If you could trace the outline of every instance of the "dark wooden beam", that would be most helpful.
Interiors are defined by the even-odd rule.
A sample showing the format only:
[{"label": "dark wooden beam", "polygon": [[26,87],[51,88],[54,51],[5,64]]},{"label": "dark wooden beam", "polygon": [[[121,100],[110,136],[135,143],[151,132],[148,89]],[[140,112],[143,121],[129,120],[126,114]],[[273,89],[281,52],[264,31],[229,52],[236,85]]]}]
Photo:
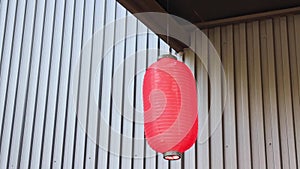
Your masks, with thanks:
[{"label": "dark wooden beam", "polygon": [[[185,30],[183,26],[179,25],[175,20],[170,17],[169,18],[165,15],[161,16],[166,18],[158,18],[153,16],[155,15],[148,15],[138,14],[140,13],[149,12],[153,12],[168,13],[154,0],[117,0],[119,3],[123,5],[126,9],[132,13],[151,30],[167,43],[175,50],[178,52],[182,50],[190,45],[190,36],[189,32]],[[167,24],[166,20],[168,19],[169,28],[168,32],[170,36],[176,37],[176,35],[180,34],[180,38],[178,39],[171,38],[167,36]]]},{"label": "dark wooden beam", "polygon": [[[179,39],[174,39],[166,36],[167,26],[166,22],[162,22],[164,19],[152,17],[148,17],[147,15],[139,15],[136,13],[150,12],[154,12],[167,13],[163,7],[159,3],[154,0],[116,0],[121,4],[128,10],[132,13],[136,15],[138,19],[142,21],[142,22],[162,39],[166,42],[174,49],[178,52],[190,46],[190,32],[194,29],[189,26],[179,25],[176,21],[171,18],[169,22],[170,22],[169,26],[173,30],[169,30],[171,37],[174,32],[181,35]],[[244,22],[248,22],[270,18],[273,18],[279,16],[284,16],[294,14],[300,14],[300,6],[296,7],[286,9],[276,10],[265,12],[246,15],[210,21],[205,22],[193,23],[196,26],[201,29],[210,28],[217,26],[239,23]]]}]

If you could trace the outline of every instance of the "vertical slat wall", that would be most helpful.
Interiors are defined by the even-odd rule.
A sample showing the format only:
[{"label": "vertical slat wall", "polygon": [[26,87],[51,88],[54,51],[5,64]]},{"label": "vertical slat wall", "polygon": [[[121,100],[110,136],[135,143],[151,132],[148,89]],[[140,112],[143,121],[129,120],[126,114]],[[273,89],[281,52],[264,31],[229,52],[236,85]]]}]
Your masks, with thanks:
[{"label": "vertical slat wall", "polygon": [[[223,119],[219,124],[220,131],[208,132],[211,136],[207,142],[199,144],[197,154],[202,153],[208,156],[202,159],[198,159],[197,164],[201,168],[207,168],[207,164],[204,159],[209,158],[209,167],[218,169],[225,168],[266,168],[270,169],[277,168],[290,169],[299,168],[299,156],[300,152],[299,145],[300,141],[299,134],[299,126],[300,122],[299,113],[299,91],[300,47],[299,34],[300,36],[299,21],[300,15],[291,15],[275,18],[210,28],[203,31],[209,38],[219,53],[222,61],[226,77],[226,88],[222,88],[222,94],[226,89],[226,96],[225,105],[223,113]],[[203,40],[196,35],[196,51],[201,55],[205,54],[206,47],[203,47]],[[205,90],[205,81],[199,77],[201,84],[198,86],[200,91]],[[211,109],[219,104],[214,102],[209,105]],[[202,107],[200,114],[205,112],[203,103],[199,103]],[[204,101],[201,96],[207,97],[205,93],[200,94],[200,101]],[[204,144],[209,144],[209,152],[206,154],[207,148]],[[205,127],[200,125],[200,129],[205,130]],[[205,51],[197,51],[197,47]],[[223,149],[217,150],[219,145]],[[213,123],[212,118],[209,123]],[[206,62],[205,58],[202,62]],[[210,70],[210,62],[208,66]],[[205,119],[205,115],[201,116]],[[216,137],[220,139],[215,140]]]},{"label": "vertical slat wall", "polygon": [[[183,56],[177,56],[179,60],[185,62],[191,69],[197,81],[199,116],[199,136],[195,145],[184,154],[182,160],[169,162],[162,159],[162,155],[153,151],[145,141],[143,129],[142,93],[141,89],[144,69],[157,60],[157,55],[169,52],[169,46],[149,30],[137,19],[128,19],[114,24],[110,23],[131,14],[115,1],[107,0],[51,0],[47,1],[37,0],[1,0],[0,6],[0,168],[103,168],[118,169],[139,168],[198,169],[233,169],[238,168],[281,169],[295,169],[300,167],[300,15],[292,15],[257,21],[221,26],[203,30],[211,41],[220,56],[226,76],[220,74],[221,70],[216,70],[212,78],[206,71],[217,69],[208,56],[213,51],[204,35],[197,32],[191,34],[192,47],[203,57],[201,61],[190,49],[185,49]],[[226,85],[221,86],[209,83],[211,78],[218,79],[225,78]],[[223,111],[221,119],[209,114],[211,110]],[[212,94],[212,88],[221,95],[212,103],[209,98],[218,97]],[[104,29],[104,33],[92,38],[105,25],[110,25],[109,29]],[[99,56],[107,56],[98,64]],[[86,55],[79,56],[83,48]],[[119,40],[128,35],[126,40]]]}]

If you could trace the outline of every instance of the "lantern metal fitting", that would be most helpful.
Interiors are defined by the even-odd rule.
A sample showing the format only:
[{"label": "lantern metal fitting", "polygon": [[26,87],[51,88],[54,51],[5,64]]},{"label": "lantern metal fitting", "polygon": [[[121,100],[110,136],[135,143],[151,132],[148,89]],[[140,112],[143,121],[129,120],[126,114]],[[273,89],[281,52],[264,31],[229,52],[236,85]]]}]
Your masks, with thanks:
[{"label": "lantern metal fitting", "polygon": [[166,160],[178,160],[182,157],[182,153],[175,151],[170,151],[163,153],[163,158]]},{"label": "lantern metal fitting", "polygon": [[177,59],[174,55],[168,54],[162,54],[164,55],[160,55],[158,58],[158,60],[162,59],[163,58],[169,58],[177,60]]}]

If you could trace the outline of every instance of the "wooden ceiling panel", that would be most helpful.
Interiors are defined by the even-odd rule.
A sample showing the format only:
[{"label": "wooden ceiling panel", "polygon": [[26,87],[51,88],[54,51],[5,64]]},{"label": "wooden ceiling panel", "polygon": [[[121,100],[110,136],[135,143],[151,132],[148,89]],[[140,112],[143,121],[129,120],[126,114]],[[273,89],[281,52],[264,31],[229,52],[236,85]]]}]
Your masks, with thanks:
[{"label": "wooden ceiling panel", "polygon": [[165,10],[174,15],[179,16],[193,23],[198,23],[200,22],[216,20],[228,18],[240,16],[277,10],[285,9],[300,6],[300,0],[225,0],[183,0],[185,1],[179,0],[156,0]]}]

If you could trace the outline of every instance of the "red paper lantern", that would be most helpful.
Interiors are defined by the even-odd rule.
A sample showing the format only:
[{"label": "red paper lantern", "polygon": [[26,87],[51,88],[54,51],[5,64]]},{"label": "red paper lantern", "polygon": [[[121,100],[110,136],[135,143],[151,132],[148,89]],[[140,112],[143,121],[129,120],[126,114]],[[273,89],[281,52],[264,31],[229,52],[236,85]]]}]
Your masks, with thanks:
[{"label": "red paper lantern", "polygon": [[197,138],[198,128],[197,97],[196,84],[192,73],[188,67],[183,63],[177,60],[170,55],[166,55],[154,63],[147,69],[144,77],[143,90],[144,112],[144,123],[145,135],[148,143],[154,150],[163,154],[165,159],[170,160],[176,160],[181,158],[181,154],[192,146]]}]

